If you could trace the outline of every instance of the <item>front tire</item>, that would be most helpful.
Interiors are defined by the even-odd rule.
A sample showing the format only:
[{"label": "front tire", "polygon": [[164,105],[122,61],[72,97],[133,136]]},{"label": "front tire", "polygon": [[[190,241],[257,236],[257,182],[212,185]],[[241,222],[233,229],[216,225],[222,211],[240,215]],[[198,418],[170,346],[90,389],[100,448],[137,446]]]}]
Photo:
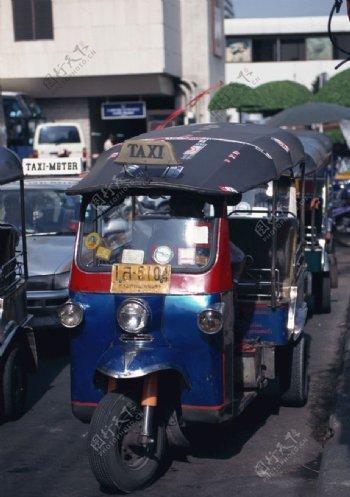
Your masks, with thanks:
[{"label": "front tire", "polygon": [[7,420],[17,419],[23,415],[25,408],[27,389],[27,372],[25,362],[23,347],[17,343],[11,349],[7,356],[5,356],[1,378],[3,413],[3,417]]},{"label": "front tire", "polygon": [[113,491],[120,490],[124,492],[131,492],[142,488],[149,484],[155,478],[164,457],[166,445],[165,428],[157,407],[154,425],[155,443],[145,447],[140,444],[138,438],[142,424],[143,412],[138,402],[131,397],[117,393],[108,393],[100,402],[95,410],[91,421],[88,438],[88,453],[90,465],[97,480],[105,488]]},{"label": "front tire", "polygon": [[285,350],[283,350],[279,367],[280,371],[281,395],[281,401],[282,405],[292,407],[301,407],[305,405],[308,399],[309,384],[308,379],[308,357],[307,342],[304,334],[299,337],[298,341],[287,346]]}]

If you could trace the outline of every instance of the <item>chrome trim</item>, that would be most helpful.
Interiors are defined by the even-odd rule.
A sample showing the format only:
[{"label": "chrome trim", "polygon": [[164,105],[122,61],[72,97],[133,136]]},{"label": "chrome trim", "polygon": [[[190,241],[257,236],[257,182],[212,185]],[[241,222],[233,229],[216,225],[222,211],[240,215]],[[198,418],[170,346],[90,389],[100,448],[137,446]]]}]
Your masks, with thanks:
[{"label": "chrome trim", "polygon": [[133,335],[129,333],[128,334],[124,334],[119,337],[119,340],[124,343],[131,343],[146,342],[148,343],[153,341],[154,337],[144,334],[135,334]]},{"label": "chrome trim", "polygon": [[48,300],[53,299],[51,300],[62,298],[67,298],[69,297],[69,293],[68,289],[65,289],[61,290],[39,291],[27,291],[27,301],[34,300],[46,299]]}]

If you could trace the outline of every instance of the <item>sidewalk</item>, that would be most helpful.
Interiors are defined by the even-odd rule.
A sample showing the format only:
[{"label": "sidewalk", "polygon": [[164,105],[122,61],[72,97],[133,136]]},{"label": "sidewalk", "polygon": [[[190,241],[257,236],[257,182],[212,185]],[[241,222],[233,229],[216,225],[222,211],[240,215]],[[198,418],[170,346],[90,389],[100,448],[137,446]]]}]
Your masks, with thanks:
[{"label": "sidewalk", "polygon": [[350,497],[350,326],[349,319],[350,313],[348,313],[347,326],[344,351],[343,356],[343,366],[338,378],[336,392],[336,402],[335,407],[330,419],[330,427],[334,432],[334,436],[327,441],[323,454],[319,478],[316,486],[317,490],[316,497]]}]

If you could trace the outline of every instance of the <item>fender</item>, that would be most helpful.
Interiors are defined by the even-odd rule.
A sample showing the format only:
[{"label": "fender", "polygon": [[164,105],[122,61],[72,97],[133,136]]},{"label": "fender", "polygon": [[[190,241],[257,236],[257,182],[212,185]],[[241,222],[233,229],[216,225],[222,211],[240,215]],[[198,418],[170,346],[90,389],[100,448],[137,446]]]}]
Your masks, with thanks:
[{"label": "fender", "polygon": [[174,370],[178,372],[182,378],[184,387],[190,390],[191,384],[187,370],[180,356],[177,351],[170,347],[154,348],[149,346],[141,347],[130,346],[123,348],[114,345],[102,354],[98,362],[96,369],[102,374],[116,378],[121,378],[125,379],[141,377],[153,372],[164,370]]}]

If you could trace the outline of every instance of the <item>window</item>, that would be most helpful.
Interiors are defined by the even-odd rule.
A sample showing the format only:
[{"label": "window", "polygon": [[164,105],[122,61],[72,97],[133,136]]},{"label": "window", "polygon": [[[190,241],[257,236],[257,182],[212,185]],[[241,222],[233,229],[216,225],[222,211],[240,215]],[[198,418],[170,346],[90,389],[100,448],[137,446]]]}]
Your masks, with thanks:
[{"label": "window", "polygon": [[[344,50],[349,51],[350,51],[350,34],[346,33],[340,33],[334,35],[335,39],[337,45]],[[344,59],[348,56],[345,53],[339,50],[334,47],[334,59]]]},{"label": "window", "polygon": [[252,62],[252,41],[249,39],[226,38],[226,62]]},{"label": "window", "polygon": [[306,39],[306,60],[332,60],[332,46],[331,42],[328,37],[311,37]]},{"label": "window", "polygon": [[12,0],[14,32],[15,41],[35,40],[48,39],[53,39],[52,5],[51,0]]},{"label": "window", "polygon": [[282,38],[280,41],[280,54],[281,52],[280,61],[292,61],[305,60],[305,38]]},{"label": "window", "polygon": [[263,38],[259,39],[253,39],[253,61],[256,62],[273,61],[277,60],[276,47],[277,43],[276,39]]}]

